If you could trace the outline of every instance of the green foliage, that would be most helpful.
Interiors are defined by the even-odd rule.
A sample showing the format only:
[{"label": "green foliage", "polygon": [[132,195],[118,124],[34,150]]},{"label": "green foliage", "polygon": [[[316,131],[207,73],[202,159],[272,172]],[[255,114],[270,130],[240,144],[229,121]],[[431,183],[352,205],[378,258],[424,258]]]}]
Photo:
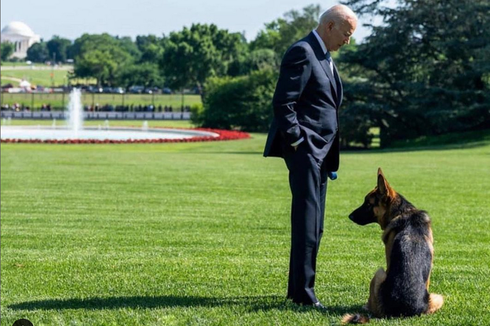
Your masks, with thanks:
[{"label": "green foliage", "polygon": [[349,105],[345,103],[339,114],[339,118],[341,127],[340,138],[342,148],[357,147],[370,148],[374,136],[371,132],[372,126],[373,124],[371,120],[371,112],[364,106],[360,106],[355,104]]},{"label": "green foliage", "polygon": [[117,85],[124,87],[128,87],[134,85],[139,85],[147,87],[157,86],[158,87],[164,87],[164,80],[159,72],[158,65],[153,62],[143,62],[143,63],[127,65],[120,68],[118,75],[117,81]]},{"label": "green foliage", "polygon": [[259,33],[255,40],[251,42],[250,47],[252,50],[261,49],[272,49],[280,59],[289,47],[296,41],[304,37],[314,29],[318,24],[318,20],[321,13],[321,9],[319,5],[311,5],[304,8],[302,13],[296,10],[292,10],[286,13],[283,17],[265,25],[265,29]]},{"label": "green foliage", "polygon": [[117,36],[115,37],[117,46],[121,48],[124,52],[128,53],[132,58],[133,60],[131,61],[138,61],[140,60],[142,55],[140,50],[136,43],[132,41],[131,37],[126,36],[122,37]]},{"label": "green foliage", "polygon": [[355,51],[349,51],[340,59],[347,64],[357,66],[357,80],[348,81],[359,85],[349,88],[358,90],[357,94],[346,92],[346,97],[352,96],[352,102],[365,113],[369,110],[373,126],[381,127],[381,146],[388,146],[392,141],[418,137],[422,135],[434,135],[474,129],[490,128],[490,96],[488,78],[490,71],[490,5],[487,0],[469,1],[452,0],[443,2],[434,0],[412,1],[401,1],[397,9],[382,8],[383,1],[352,0],[346,2],[359,12],[372,13],[384,16],[385,25],[373,28],[373,34]]},{"label": "green foliage", "polygon": [[191,121],[193,125],[199,126],[203,125],[203,114],[204,108],[202,103],[196,103],[191,106]]},{"label": "green foliage", "polygon": [[74,72],[74,76],[79,78],[90,77],[96,78],[98,85],[105,84],[112,78],[113,78],[118,66],[116,61],[111,59],[111,54],[109,51],[99,50],[92,50],[80,55],[77,59],[75,66]]},{"label": "green foliage", "polygon": [[50,60],[49,52],[47,46],[45,42],[37,42],[39,43],[34,43],[27,51],[27,55],[26,60],[29,60],[33,62],[39,63],[43,63],[46,61]]},{"label": "green foliage", "polygon": [[259,49],[251,52],[249,56],[247,57],[245,62],[244,73],[249,73],[256,70],[271,69],[278,69],[280,63],[278,59],[273,50],[269,49]]},{"label": "green foliage", "polygon": [[280,63],[274,51],[270,49],[258,49],[250,52],[242,53],[237,60],[231,61],[227,74],[228,76],[233,77],[250,74],[252,71],[266,69],[279,69],[279,65]]},{"label": "green foliage", "polygon": [[72,43],[69,39],[60,38],[59,36],[54,36],[52,39],[45,43],[49,54],[50,59],[54,60],[56,62],[60,62],[64,63],[68,57],[68,51]]},{"label": "green foliage", "polygon": [[237,33],[232,34],[225,30],[221,30],[214,24],[209,25],[203,24],[194,24],[189,28],[185,27],[181,32],[173,32],[167,37],[163,38],[163,45],[164,51],[159,63],[161,69],[169,86],[176,89],[192,86],[197,86],[202,92],[202,88],[207,79],[214,76],[223,76],[227,74],[229,64],[238,58],[240,50],[243,49],[245,41],[241,35]]},{"label": "green foliage", "polygon": [[130,64],[134,61],[131,50],[138,51],[136,46],[129,45],[128,39],[118,39],[113,37],[108,34],[94,35],[85,34],[76,40],[73,46],[73,50],[75,55],[74,77],[81,78],[92,77],[97,79],[97,85],[114,85],[118,78],[122,68]]},{"label": "green foliage", "polygon": [[159,59],[162,54],[163,50],[162,43],[161,45],[162,40],[154,35],[150,35],[146,36],[136,36],[136,45],[141,54],[140,61],[141,62],[157,63]]},{"label": "green foliage", "polygon": [[235,77],[215,78],[210,79],[206,85],[207,94],[204,100],[204,109],[201,115],[195,118],[204,127],[228,129],[237,129],[249,131],[259,131],[264,132],[268,129],[272,116],[272,111],[271,102],[277,77],[276,72],[270,69],[266,69],[251,72],[248,76]]},{"label": "green foliage", "polygon": [[10,43],[12,42],[4,41],[6,42],[1,42],[0,45],[1,61],[3,62],[8,60],[10,56],[14,53],[14,44]]}]

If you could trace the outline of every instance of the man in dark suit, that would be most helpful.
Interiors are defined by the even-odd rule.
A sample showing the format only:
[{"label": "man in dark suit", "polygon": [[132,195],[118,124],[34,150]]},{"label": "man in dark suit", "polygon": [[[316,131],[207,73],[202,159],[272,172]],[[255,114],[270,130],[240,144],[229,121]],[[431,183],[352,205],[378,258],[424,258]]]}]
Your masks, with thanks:
[{"label": "man in dark suit", "polygon": [[273,100],[274,118],[271,125],[265,149],[264,156],[272,156],[283,157],[289,171],[289,180],[292,196],[291,219],[291,246],[288,291],[287,297],[299,304],[323,307],[315,295],[314,287],[316,268],[316,259],[323,230],[328,175],[332,176],[339,168],[339,140],[338,111],[342,101],[342,84],[335,65],[331,59],[330,52],[336,51],[342,46],[349,43],[351,36],[357,27],[357,17],[347,6],[336,5],[322,14],[317,28],[304,38],[292,45],[287,51],[282,60],[279,77]]}]

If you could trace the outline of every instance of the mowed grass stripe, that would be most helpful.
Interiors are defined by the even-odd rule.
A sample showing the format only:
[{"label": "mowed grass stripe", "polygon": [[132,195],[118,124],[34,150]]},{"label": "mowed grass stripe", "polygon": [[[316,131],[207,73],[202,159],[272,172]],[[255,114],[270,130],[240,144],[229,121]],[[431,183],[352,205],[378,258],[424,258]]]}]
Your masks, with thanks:
[{"label": "mowed grass stripe", "polygon": [[483,302],[490,302],[489,257],[489,171],[490,143],[484,146],[411,151],[343,153],[339,180],[329,183],[325,230],[318,261],[317,294],[330,310],[325,314],[285,302],[289,251],[289,213],[290,199],[286,167],[280,159],[261,157],[265,135],[254,134],[251,140],[187,144],[90,145],[1,144],[1,325],[11,325],[17,318],[29,318],[36,325],[310,325],[337,325],[343,313],[359,311],[367,298],[370,280],[376,269],[385,265],[379,227],[374,225],[363,227],[355,225],[347,219],[348,213],[362,202],[364,195],[375,186],[377,166],[382,167],[391,185],[419,208],[427,210],[433,219],[435,254],[431,291],[445,295],[446,305],[436,315],[397,320],[372,320],[371,325],[490,325],[490,312]]}]

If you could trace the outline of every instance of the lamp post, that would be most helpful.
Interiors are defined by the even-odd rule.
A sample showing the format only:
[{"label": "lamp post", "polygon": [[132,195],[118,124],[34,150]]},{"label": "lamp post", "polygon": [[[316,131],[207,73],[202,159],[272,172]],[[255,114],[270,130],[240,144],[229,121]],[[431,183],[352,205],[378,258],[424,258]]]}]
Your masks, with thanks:
[{"label": "lamp post", "polygon": [[183,121],[184,111],[184,89],[182,86],[181,97],[181,118]]},{"label": "lamp post", "polygon": [[53,52],[53,62],[51,64],[52,68],[51,72],[51,76],[52,88],[54,88],[54,66],[56,59],[56,54],[57,53]]}]

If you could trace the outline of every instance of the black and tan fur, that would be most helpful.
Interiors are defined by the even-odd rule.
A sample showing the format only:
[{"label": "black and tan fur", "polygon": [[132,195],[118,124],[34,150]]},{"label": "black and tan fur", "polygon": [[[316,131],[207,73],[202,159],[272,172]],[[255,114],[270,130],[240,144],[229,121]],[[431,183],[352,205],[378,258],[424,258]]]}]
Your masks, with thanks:
[{"label": "black and tan fur", "polygon": [[[433,240],[430,217],[425,211],[417,209],[401,195],[391,188],[380,169],[378,169],[377,187],[367,194],[363,204],[351,213],[349,217],[352,221],[360,225],[377,222],[383,231],[382,237],[385,247],[387,269],[380,268],[375,274],[370,285],[370,294],[366,307],[369,312],[376,317],[406,317],[433,313],[443,305],[443,296],[436,294],[429,294],[429,287],[433,256]],[[346,323],[366,323],[370,320],[365,316],[357,315],[345,315],[341,322]]]}]

